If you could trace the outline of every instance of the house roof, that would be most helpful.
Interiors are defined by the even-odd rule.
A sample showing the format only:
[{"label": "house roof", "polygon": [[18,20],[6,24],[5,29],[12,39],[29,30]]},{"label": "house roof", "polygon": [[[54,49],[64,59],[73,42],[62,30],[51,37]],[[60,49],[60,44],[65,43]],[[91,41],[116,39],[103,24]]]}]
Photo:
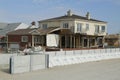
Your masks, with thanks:
[{"label": "house roof", "polygon": [[40,35],[43,35],[51,33],[58,32],[57,34],[73,34],[70,29],[63,29],[56,27],[50,27],[46,29],[41,29],[37,30],[40,32]]},{"label": "house roof", "polygon": [[69,19],[77,19],[90,21],[101,22],[106,23],[108,22],[103,21],[90,18],[89,20],[87,17],[85,17],[81,16],[73,14],[74,15],[68,16],[68,15],[57,17],[44,20],[38,22],[51,21],[56,20]]},{"label": "house roof", "polygon": [[7,35],[27,35],[32,34],[31,31],[35,30],[33,29],[20,29],[18,30],[12,31],[7,33]]},{"label": "house roof", "polygon": [[57,27],[50,27],[46,29],[39,29],[37,30],[41,33],[39,34],[42,35],[48,34],[54,31],[55,30],[60,29]]},{"label": "house roof", "polygon": [[18,27],[21,23],[9,23],[11,24],[7,23],[0,23],[0,36],[5,36],[6,34],[7,33],[14,30],[14,29]]},{"label": "house roof", "polygon": [[56,27],[50,27],[46,29],[21,29],[13,31],[7,33],[7,35],[25,35],[36,34],[39,35],[37,34],[41,35],[44,35],[56,32],[58,31],[58,34],[72,34],[71,30],[67,29],[63,29]]}]

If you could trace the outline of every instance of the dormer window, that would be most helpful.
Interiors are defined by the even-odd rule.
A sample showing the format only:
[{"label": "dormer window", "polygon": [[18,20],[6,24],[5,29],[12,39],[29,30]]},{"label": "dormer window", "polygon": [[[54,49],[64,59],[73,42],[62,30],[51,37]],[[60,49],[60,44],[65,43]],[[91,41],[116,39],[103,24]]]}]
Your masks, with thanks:
[{"label": "dormer window", "polygon": [[67,23],[63,23],[63,28],[69,28],[69,24]]},{"label": "dormer window", "polygon": [[47,24],[42,24],[42,28],[44,29],[47,29]]}]

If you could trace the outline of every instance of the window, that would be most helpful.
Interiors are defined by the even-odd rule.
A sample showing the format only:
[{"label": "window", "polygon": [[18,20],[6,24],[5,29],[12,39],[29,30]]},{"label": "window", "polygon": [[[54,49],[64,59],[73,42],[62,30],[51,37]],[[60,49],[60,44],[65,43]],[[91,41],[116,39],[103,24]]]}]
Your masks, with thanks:
[{"label": "window", "polygon": [[69,26],[69,24],[67,23],[63,23],[63,28],[68,28]]},{"label": "window", "polygon": [[101,26],[101,31],[104,32],[105,32],[105,26]]},{"label": "window", "polygon": [[21,42],[28,42],[28,36],[22,36],[21,38]]},{"label": "window", "polygon": [[82,24],[81,23],[77,23],[77,32],[81,32],[82,30]]},{"label": "window", "polygon": [[39,36],[35,36],[34,38],[34,42],[36,42],[36,43],[40,42],[40,37]]},{"label": "window", "polygon": [[98,33],[99,33],[99,25],[95,25],[95,32]]},{"label": "window", "polygon": [[89,24],[86,24],[86,31],[90,30],[89,29]]},{"label": "window", "polygon": [[47,24],[42,24],[42,28],[44,29],[47,29]]}]

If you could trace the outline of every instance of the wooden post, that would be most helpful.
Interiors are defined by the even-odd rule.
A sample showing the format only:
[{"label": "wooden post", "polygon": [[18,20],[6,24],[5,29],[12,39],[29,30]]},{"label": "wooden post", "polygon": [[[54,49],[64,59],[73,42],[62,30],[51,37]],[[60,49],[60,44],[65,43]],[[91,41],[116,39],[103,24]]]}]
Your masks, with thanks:
[{"label": "wooden post", "polygon": [[90,40],[88,36],[87,41],[87,48],[91,47],[90,46],[89,43]]},{"label": "wooden post", "polygon": [[66,38],[66,34],[65,37],[65,49],[66,47],[66,41],[67,43]]},{"label": "wooden post", "polygon": [[80,34],[79,36],[79,49],[80,47]]},{"label": "wooden post", "polygon": [[76,47],[75,44],[76,46],[75,36],[74,37],[74,48],[76,48]]},{"label": "wooden post", "polygon": [[8,40],[8,34],[7,37],[7,42],[6,40],[7,48],[7,52],[9,47]]},{"label": "wooden post", "polygon": [[42,48],[43,46],[43,34],[42,36]]},{"label": "wooden post", "polygon": [[84,37],[82,37],[82,49],[84,46]]},{"label": "wooden post", "polygon": [[70,37],[70,48],[72,48],[72,34]]},{"label": "wooden post", "polygon": [[61,35],[58,37],[60,37],[59,40],[60,38],[59,42],[60,40],[59,44],[61,49]]}]

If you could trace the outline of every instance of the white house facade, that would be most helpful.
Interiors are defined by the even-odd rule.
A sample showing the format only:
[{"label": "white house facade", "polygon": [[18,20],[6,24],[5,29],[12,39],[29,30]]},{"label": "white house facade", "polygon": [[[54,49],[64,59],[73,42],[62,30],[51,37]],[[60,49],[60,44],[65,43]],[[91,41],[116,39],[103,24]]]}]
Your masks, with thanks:
[{"label": "white house facade", "polygon": [[[69,48],[86,48],[99,47],[103,47],[104,41],[104,37],[107,33],[107,22],[94,19],[91,18],[89,13],[87,13],[85,17],[73,14],[72,13],[70,10],[67,13],[67,15],[54,18],[44,20],[40,21],[38,21],[39,25],[39,28],[42,29],[47,29],[51,27],[61,28],[59,29],[63,30],[62,29],[70,30],[71,32],[71,34],[67,34],[67,33],[61,35],[58,33],[56,33],[60,35],[59,37],[60,41],[58,42],[60,42],[59,47],[62,46],[60,47]],[[64,44],[60,43],[63,42]],[[63,40],[64,39],[66,40]]]}]

